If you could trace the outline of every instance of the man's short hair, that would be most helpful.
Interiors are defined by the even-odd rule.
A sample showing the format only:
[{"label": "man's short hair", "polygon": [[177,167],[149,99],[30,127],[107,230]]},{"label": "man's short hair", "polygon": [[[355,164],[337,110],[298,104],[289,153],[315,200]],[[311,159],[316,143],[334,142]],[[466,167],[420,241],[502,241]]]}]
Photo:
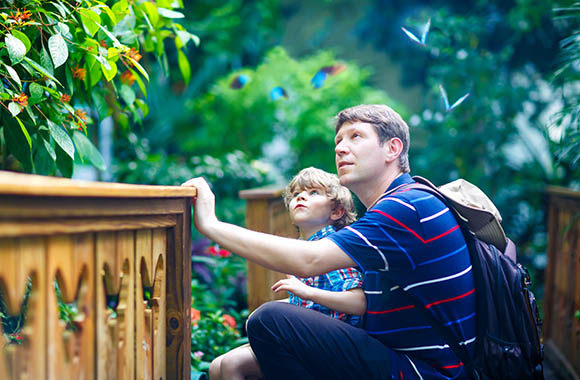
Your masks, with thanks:
[{"label": "man's short hair", "polygon": [[364,122],[374,126],[379,138],[379,144],[382,145],[388,140],[395,137],[399,138],[403,144],[403,148],[399,158],[399,166],[401,171],[405,173],[410,171],[408,155],[409,146],[410,142],[409,127],[397,112],[385,105],[358,105],[340,111],[337,115],[336,134],[345,123]]},{"label": "man's short hair", "polygon": [[333,227],[337,230],[356,221],[356,212],[354,208],[354,203],[350,191],[345,187],[341,185],[338,176],[313,167],[309,167],[302,170],[290,181],[283,194],[284,202],[287,209],[295,192],[300,190],[315,188],[322,188],[332,203],[332,211],[339,209],[344,209],[344,213],[342,217],[332,223]]}]

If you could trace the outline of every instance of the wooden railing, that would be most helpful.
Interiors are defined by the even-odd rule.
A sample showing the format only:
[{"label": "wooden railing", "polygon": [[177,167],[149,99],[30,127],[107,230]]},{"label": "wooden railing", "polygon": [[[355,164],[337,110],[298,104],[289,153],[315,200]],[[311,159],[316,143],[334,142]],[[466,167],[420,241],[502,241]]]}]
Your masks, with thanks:
[{"label": "wooden railing", "polygon": [[[0,379],[190,379],[190,328],[191,266],[190,249],[191,199],[196,189],[188,188],[79,182],[64,179],[0,172],[0,290],[5,311],[12,319],[25,312],[24,324],[10,338],[0,330]],[[59,315],[64,304],[74,311],[66,323]],[[21,304],[27,299],[25,311]]]},{"label": "wooden railing", "polygon": [[548,192],[549,198],[548,259],[543,307],[544,319],[544,328],[543,333],[546,346],[546,358],[561,372],[567,374],[567,378],[580,379],[580,321],[575,316],[576,311],[580,309],[580,193],[557,187],[549,187]]},{"label": "wooden railing", "polygon": [[[249,229],[285,237],[298,238],[298,232],[291,222],[281,196],[283,190],[279,188],[263,188],[259,189],[245,190],[239,193],[240,198],[247,200],[246,225]],[[284,278],[284,274],[269,270],[259,265],[248,262],[248,281],[247,286],[249,311],[252,311],[265,302],[288,297],[287,292],[273,293],[270,287],[279,279]],[[292,251],[287,253],[291,255]]]}]

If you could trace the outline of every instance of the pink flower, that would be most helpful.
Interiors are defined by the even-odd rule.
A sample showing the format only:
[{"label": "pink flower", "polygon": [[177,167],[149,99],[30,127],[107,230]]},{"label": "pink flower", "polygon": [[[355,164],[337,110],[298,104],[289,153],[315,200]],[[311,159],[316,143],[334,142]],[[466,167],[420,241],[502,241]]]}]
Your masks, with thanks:
[{"label": "pink flower", "polygon": [[217,245],[211,245],[213,246],[209,246],[206,250],[206,254],[207,252],[213,256],[222,257],[228,257],[232,256],[232,253],[224,249],[222,249]]},{"label": "pink flower", "polygon": [[197,351],[193,353],[194,357],[198,359],[201,359],[203,357],[204,353],[205,352],[199,351]]}]

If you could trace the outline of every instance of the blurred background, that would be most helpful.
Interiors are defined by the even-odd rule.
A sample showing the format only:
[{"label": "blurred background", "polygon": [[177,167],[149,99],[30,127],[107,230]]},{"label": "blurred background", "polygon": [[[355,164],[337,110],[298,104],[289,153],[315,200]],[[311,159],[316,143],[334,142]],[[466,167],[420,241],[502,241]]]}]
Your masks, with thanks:
[{"label": "blurred background", "polygon": [[[341,109],[363,103],[385,103],[399,112],[411,127],[411,171],[439,185],[463,177],[488,193],[502,214],[505,232],[518,245],[520,261],[529,268],[540,299],[546,262],[547,226],[545,187],[551,184],[580,189],[580,101],[580,6],[571,2],[539,0],[336,0],[316,1],[294,0],[186,0],[178,11],[184,16],[173,20],[200,40],[181,49],[166,41],[162,60],[143,53],[142,65],[151,75],[146,98],[133,115],[92,113],[94,122],[88,134],[101,153],[104,164],[97,169],[76,162],[73,177],[142,184],[178,185],[195,176],[204,176],[211,182],[217,198],[219,218],[243,226],[245,202],[239,199],[238,190],[269,185],[283,185],[301,168],[312,165],[335,173],[333,143],[335,114]],[[245,312],[244,262],[199,237],[194,230],[193,255],[194,275],[192,286],[195,308],[207,313],[222,309],[236,317],[240,328]],[[199,334],[192,345],[192,360],[205,369],[212,356],[194,348],[209,346]],[[3,169],[23,170],[16,160],[4,157]],[[45,174],[63,175],[59,170]]]}]

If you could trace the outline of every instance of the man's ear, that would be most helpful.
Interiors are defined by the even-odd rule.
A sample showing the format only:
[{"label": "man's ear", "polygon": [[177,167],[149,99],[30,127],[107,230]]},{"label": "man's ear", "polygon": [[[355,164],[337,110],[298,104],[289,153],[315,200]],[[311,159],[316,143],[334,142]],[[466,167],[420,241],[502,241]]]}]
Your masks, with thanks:
[{"label": "man's ear", "polygon": [[330,219],[334,221],[339,220],[345,213],[345,208],[339,205],[331,212]]},{"label": "man's ear", "polygon": [[385,142],[385,144],[387,149],[386,156],[386,161],[388,162],[392,162],[398,159],[403,150],[403,145],[402,140],[396,137],[394,137]]}]

